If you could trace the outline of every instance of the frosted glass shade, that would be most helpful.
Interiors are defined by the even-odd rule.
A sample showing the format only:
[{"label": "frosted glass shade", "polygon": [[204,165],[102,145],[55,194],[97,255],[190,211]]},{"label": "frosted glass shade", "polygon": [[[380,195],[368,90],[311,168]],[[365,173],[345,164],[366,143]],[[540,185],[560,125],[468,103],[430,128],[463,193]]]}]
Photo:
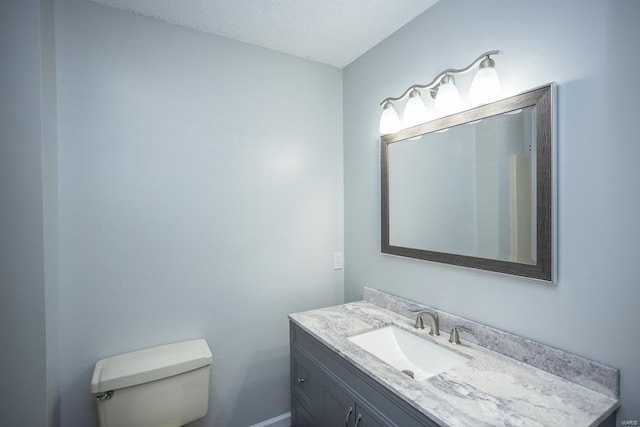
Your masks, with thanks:
[{"label": "frosted glass shade", "polygon": [[426,122],[428,116],[425,104],[423,102],[419,91],[415,90],[411,93],[410,98],[406,104],[403,117],[403,122],[402,124],[404,128],[408,128]]},{"label": "frosted glass shade", "polygon": [[384,106],[382,114],[380,118],[379,129],[380,134],[383,135],[389,134],[397,132],[400,128],[400,120],[398,115],[395,109],[391,103],[387,102]]},{"label": "frosted glass shade", "polygon": [[500,83],[498,75],[494,67],[488,66],[479,69],[474,78],[471,85],[469,95],[469,103],[473,106],[489,103],[494,101],[500,97]]},{"label": "frosted glass shade", "polygon": [[452,114],[460,110],[460,95],[452,80],[439,86],[434,105],[435,112],[439,116],[444,116]]}]

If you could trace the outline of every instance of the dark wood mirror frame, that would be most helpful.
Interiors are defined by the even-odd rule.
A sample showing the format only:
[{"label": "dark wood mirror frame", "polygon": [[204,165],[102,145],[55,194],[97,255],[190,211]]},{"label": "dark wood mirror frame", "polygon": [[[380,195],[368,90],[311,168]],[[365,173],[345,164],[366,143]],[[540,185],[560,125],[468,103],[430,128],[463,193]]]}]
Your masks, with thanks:
[{"label": "dark wood mirror frame", "polygon": [[[412,127],[380,138],[381,162],[381,228],[382,253],[426,260],[531,278],[553,283],[555,282],[556,255],[555,222],[555,122],[554,118],[555,84],[550,84],[511,97]],[[389,220],[389,178],[388,149],[390,144],[410,138],[532,106],[536,108],[536,244],[537,249],[536,264],[529,264],[411,248],[390,245]]]}]

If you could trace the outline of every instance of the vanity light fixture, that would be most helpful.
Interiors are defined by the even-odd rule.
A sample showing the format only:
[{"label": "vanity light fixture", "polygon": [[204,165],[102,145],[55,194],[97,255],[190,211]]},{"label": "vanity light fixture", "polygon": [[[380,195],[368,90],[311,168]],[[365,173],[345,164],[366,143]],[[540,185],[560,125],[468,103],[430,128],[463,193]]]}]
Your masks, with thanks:
[{"label": "vanity light fixture", "polygon": [[474,106],[489,103],[495,101],[499,95],[500,87],[500,83],[498,75],[495,69],[495,61],[488,56],[480,62],[478,71],[475,76],[472,82],[469,93],[469,103]]},{"label": "vanity light fixture", "polygon": [[392,103],[390,102],[385,102],[383,108],[383,112],[381,116],[380,121],[379,128],[380,134],[388,134],[397,132],[400,128],[400,119]]},{"label": "vanity light fixture", "polygon": [[410,92],[409,99],[406,104],[403,117],[402,127],[407,128],[425,122],[428,117],[426,107],[422,99],[420,91],[416,89],[414,89]]},{"label": "vanity light fixture", "polygon": [[[423,85],[416,84],[411,86],[399,97],[391,97],[384,99],[381,103],[383,110],[380,120],[379,130],[382,135],[393,133],[403,128],[411,127],[426,122],[428,118],[427,110],[419,90],[428,90],[431,96],[435,100],[434,109],[437,117],[453,114],[461,109],[460,91],[456,88],[454,75],[466,73],[478,66],[478,71],[472,82],[469,95],[469,103],[471,107],[495,101],[500,95],[500,83],[495,67],[495,61],[490,57],[503,54],[498,50],[492,50],[482,54],[466,67],[461,69],[447,69],[436,76],[429,84]],[[406,99],[409,98],[405,106],[402,121],[396,111],[393,103]]]},{"label": "vanity light fixture", "polygon": [[445,116],[457,112],[460,107],[460,95],[456,87],[454,78],[450,75],[445,75],[442,79],[435,98],[434,109],[437,116]]}]

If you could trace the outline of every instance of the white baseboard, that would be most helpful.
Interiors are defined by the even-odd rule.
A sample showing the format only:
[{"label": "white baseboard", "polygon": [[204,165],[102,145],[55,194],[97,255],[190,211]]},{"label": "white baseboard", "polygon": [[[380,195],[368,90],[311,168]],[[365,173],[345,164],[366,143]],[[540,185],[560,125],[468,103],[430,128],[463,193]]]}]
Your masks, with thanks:
[{"label": "white baseboard", "polygon": [[291,427],[291,412],[286,413],[250,426],[251,427]]}]

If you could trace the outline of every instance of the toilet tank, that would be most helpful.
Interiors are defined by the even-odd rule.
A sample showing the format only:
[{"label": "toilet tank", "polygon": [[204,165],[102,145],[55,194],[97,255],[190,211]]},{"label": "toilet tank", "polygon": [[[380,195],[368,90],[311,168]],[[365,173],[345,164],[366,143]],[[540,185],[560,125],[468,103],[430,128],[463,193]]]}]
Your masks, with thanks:
[{"label": "toilet tank", "polygon": [[100,427],[178,427],[207,415],[209,391],[209,375],[212,356],[209,348],[205,340],[200,339],[156,347],[124,354],[100,360],[95,364],[90,391],[96,395]]}]

